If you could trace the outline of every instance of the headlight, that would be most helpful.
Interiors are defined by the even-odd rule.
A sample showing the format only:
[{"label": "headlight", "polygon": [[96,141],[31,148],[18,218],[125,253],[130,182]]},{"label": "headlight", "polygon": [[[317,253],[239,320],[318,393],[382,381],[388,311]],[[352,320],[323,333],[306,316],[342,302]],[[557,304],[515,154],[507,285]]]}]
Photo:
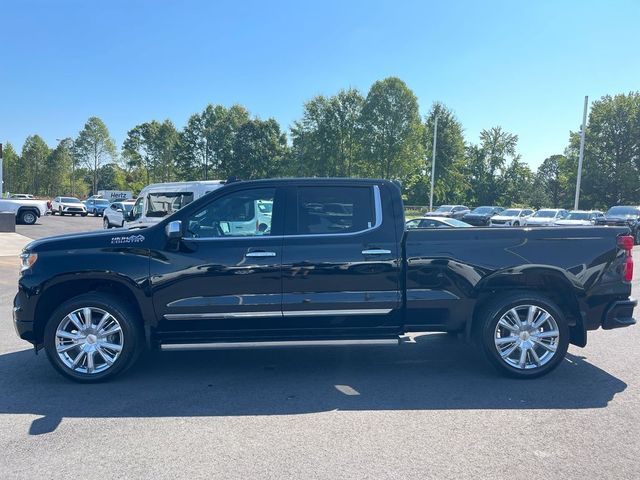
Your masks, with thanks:
[{"label": "headlight", "polygon": [[20,253],[21,265],[20,272],[23,272],[29,269],[36,263],[38,256],[36,253],[22,253],[21,255]]}]

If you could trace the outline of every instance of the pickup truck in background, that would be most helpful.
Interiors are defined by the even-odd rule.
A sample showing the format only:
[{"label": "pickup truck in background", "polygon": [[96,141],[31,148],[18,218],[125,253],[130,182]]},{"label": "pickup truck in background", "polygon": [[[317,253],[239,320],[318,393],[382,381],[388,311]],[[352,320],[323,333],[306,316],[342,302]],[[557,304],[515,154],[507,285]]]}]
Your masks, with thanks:
[{"label": "pickup truck in background", "polygon": [[25,199],[12,199],[0,199],[0,212],[13,212],[16,216],[16,223],[31,225],[35,224],[39,217],[46,215],[48,208],[48,204],[46,200]]},{"label": "pickup truck in background", "polygon": [[[222,345],[349,343],[400,343],[406,332],[457,332],[477,343],[497,370],[516,377],[531,378],[548,373],[562,361],[570,343],[585,347],[589,330],[625,327],[634,324],[631,292],[633,240],[627,227],[406,229],[400,189],[390,181],[342,179],[288,179],[236,182],[224,185],[147,228],[96,232],[35,240],[23,250],[18,292],[14,301],[14,323],[19,336],[39,349],[44,348],[53,366],[66,377],[83,382],[103,381],[127,369],[144,348],[176,349],[203,348]],[[256,217],[255,207],[269,204],[268,228],[235,229],[231,226]]]}]

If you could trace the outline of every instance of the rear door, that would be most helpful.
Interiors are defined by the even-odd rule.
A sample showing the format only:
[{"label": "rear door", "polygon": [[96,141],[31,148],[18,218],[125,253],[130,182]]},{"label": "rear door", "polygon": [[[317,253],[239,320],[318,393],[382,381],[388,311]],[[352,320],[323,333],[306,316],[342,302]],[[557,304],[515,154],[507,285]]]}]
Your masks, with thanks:
[{"label": "rear door", "polygon": [[397,331],[400,326],[400,284],[401,252],[392,221],[384,222],[384,218],[394,219],[391,195],[381,196],[382,185],[328,183],[288,188],[287,210],[283,252],[282,276],[283,294],[283,315],[288,327],[313,332],[317,335],[346,335],[357,331],[360,336],[365,329],[376,335]]}]

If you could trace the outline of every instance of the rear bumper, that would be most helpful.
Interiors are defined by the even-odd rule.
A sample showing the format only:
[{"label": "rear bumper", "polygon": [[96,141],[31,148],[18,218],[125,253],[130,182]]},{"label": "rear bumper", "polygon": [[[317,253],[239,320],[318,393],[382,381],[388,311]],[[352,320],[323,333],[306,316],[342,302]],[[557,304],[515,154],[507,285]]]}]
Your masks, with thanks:
[{"label": "rear bumper", "polygon": [[633,317],[633,312],[638,302],[634,299],[630,299],[631,300],[616,301],[611,304],[607,309],[604,314],[602,322],[602,328],[606,330],[631,326],[636,324],[636,321]]}]

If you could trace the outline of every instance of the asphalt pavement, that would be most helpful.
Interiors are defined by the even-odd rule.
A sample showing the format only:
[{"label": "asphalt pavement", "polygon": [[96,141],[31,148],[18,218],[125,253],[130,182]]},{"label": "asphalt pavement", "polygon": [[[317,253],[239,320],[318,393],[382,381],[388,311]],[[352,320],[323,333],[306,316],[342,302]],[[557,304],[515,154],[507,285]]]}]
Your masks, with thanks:
[{"label": "asphalt pavement", "polygon": [[[10,312],[17,279],[17,258],[5,255],[0,262],[0,478],[64,478],[383,479],[473,478],[478,479],[533,479],[640,478],[640,378],[638,374],[640,327],[590,333],[587,348],[571,347],[566,361],[549,376],[529,381],[506,379],[495,372],[473,348],[463,341],[440,334],[417,336],[415,342],[396,347],[329,347],[148,353],[124,376],[103,385],[76,385],[54,372],[42,352],[37,356],[13,331]],[[19,233],[29,237],[100,228],[100,218],[46,217],[33,227],[19,227]],[[637,272],[634,287],[635,297],[640,291]]]}]

